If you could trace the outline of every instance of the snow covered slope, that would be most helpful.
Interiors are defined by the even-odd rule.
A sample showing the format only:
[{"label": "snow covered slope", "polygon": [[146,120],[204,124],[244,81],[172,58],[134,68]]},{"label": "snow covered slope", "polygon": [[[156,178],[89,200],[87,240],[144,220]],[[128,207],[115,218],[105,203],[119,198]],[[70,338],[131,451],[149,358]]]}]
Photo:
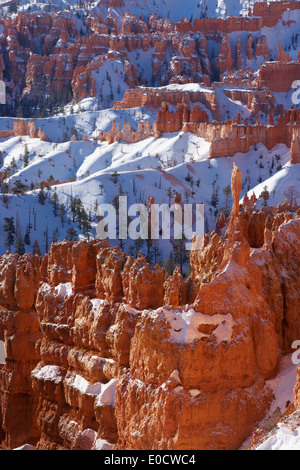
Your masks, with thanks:
[{"label": "snow covered slope", "polygon": [[[142,14],[146,15],[152,13],[154,13],[164,18],[168,18],[175,22],[179,21],[184,17],[191,19],[206,17],[221,17],[246,15],[250,6],[257,2],[262,2],[267,0],[186,0],[184,3],[180,0],[123,0],[120,7],[110,7],[110,0],[100,0],[99,2],[95,1],[88,4],[84,4],[85,9],[97,8],[106,13],[111,10],[118,16],[123,16],[125,12],[130,12],[138,17]],[[21,11],[37,11],[35,10],[61,11],[69,8],[73,9],[82,8],[83,4],[76,0],[49,0],[46,2],[38,1],[20,0],[18,8]],[[15,3],[9,0],[0,0],[0,8]]]},{"label": "snow covered slope", "polygon": [[279,371],[275,378],[268,380],[267,385],[273,390],[273,401],[267,414],[263,420],[257,425],[254,440],[250,445],[251,437],[244,443],[241,449],[262,450],[300,450],[300,427],[299,410],[292,413],[286,411],[293,403],[293,391],[297,376],[297,365],[293,363],[291,355],[282,356],[279,366]]},{"label": "snow covered slope", "polygon": [[[188,17],[188,19],[192,19],[204,17],[221,17],[245,15],[248,14],[248,9],[255,3],[267,1],[265,0],[186,0],[184,3],[180,0],[124,0],[121,5],[121,8],[109,8],[118,14],[123,14],[127,11],[139,17],[142,14],[156,13],[164,18],[168,18],[175,22],[179,21],[184,17]],[[108,3],[107,0],[100,0],[99,4],[101,8]]]},{"label": "snow covered slope", "polygon": [[[86,237],[71,211],[70,202],[72,198],[80,199],[90,217],[90,237],[96,237],[97,207],[103,203],[110,203],[121,194],[128,195],[128,206],[137,203],[147,204],[149,196],[154,196],[157,203],[166,203],[177,192],[181,194],[184,203],[205,203],[206,230],[215,230],[215,219],[226,207],[226,196],[223,190],[230,182],[233,162],[237,163],[242,172],[242,195],[253,190],[259,195],[265,185],[270,183],[271,205],[284,198],[284,191],[299,177],[300,165],[289,166],[290,152],[285,145],[278,145],[270,152],[262,145],[258,145],[246,154],[238,154],[231,158],[208,159],[210,144],[193,134],[182,132],[164,135],[158,140],[151,137],[134,144],[122,142],[109,143],[93,140],[101,131],[111,129],[112,121],[116,119],[121,122],[130,121],[135,129],[139,120],[155,121],[155,116],[151,110],[144,108],[117,110],[93,111],[91,99],[81,105],[90,109],[82,113],[37,120],[36,125],[46,129],[50,142],[45,142],[27,137],[13,137],[0,142],[0,149],[2,157],[2,168],[10,169],[10,176],[5,180],[9,187],[9,197],[0,199],[2,225],[4,217],[14,217],[23,238],[29,225],[36,221],[30,233],[30,243],[25,249],[31,252],[34,241],[38,240],[42,253],[49,247],[53,232],[57,230],[58,239],[64,239],[70,226],[74,226],[81,237]],[[56,192],[60,204],[64,204],[67,211],[63,219],[55,213],[52,200]],[[38,200],[41,182],[54,181],[46,192],[47,198],[42,206]],[[172,248],[169,242],[163,242],[161,257],[167,259]],[[24,194],[12,194],[19,182],[28,187]],[[5,233],[0,231],[0,253],[5,251]],[[11,127],[12,123],[7,119],[0,119],[0,128]],[[123,248],[129,252],[135,250],[133,241],[128,241]],[[77,133],[78,141],[69,141],[73,132]],[[28,157],[27,167],[23,162],[26,153]],[[82,140],[86,133],[90,141]],[[227,206],[232,206],[230,197]],[[66,142],[61,141],[66,134]]]}]

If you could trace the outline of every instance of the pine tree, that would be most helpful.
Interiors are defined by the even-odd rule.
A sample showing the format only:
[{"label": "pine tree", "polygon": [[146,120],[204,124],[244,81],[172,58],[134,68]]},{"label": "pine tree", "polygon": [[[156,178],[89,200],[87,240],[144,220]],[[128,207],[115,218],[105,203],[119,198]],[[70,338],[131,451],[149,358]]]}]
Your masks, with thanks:
[{"label": "pine tree", "polygon": [[15,228],[14,222],[14,218],[12,217],[10,218],[4,218],[4,223],[3,228],[4,232],[7,232],[7,236],[5,240],[5,245],[8,249],[9,252],[11,250],[11,246],[14,242]]},{"label": "pine tree", "polygon": [[85,210],[83,209],[82,208],[81,215],[81,222],[84,235],[89,239],[90,237],[89,233],[90,225],[88,216]]},{"label": "pine tree", "polygon": [[165,261],[164,265],[164,269],[169,275],[173,275],[173,273],[175,269],[176,265],[174,259],[173,253],[171,251],[169,259]]},{"label": "pine tree", "polygon": [[59,239],[58,236],[58,228],[57,228],[53,231],[51,239],[51,243],[57,243]]},{"label": "pine tree", "polygon": [[28,190],[28,186],[22,183],[23,182],[19,179],[14,182],[14,186],[12,190],[13,193],[17,195],[19,195],[23,194]]},{"label": "pine tree", "polygon": [[23,255],[25,254],[25,246],[23,241],[21,237],[19,235],[16,239],[15,248],[15,253],[16,253],[22,256]]},{"label": "pine tree", "polygon": [[219,194],[218,196],[219,187],[214,185],[217,183],[213,182],[213,188],[211,200],[211,205],[215,208],[217,208],[219,201]]},{"label": "pine tree", "polygon": [[53,213],[55,217],[57,216],[58,206],[58,202],[59,200],[56,192],[55,192],[52,197],[51,201],[53,205]]},{"label": "pine tree", "polygon": [[188,260],[189,259],[187,253],[185,245],[185,240],[183,239],[178,239],[173,242],[173,254],[175,263],[180,267],[180,270],[182,274],[183,272],[183,268],[185,264]]},{"label": "pine tree", "polygon": [[45,250],[47,254],[49,247],[49,240],[48,225],[46,225],[46,229],[44,233],[45,241]]},{"label": "pine tree", "polygon": [[30,233],[28,229],[27,228],[24,238],[24,242],[26,245],[30,245]]},{"label": "pine tree", "polygon": [[171,205],[171,201],[173,196],[172,189],[170,186],[167,191],[167,195],[169,203],[169,207]]},{"label": "pine tree", "polygon": [[64,227],[65,215],[67,211],[63,203],[62,203],[59,208],[59,214],[61,221],[62,227]]},{"label": "pine tree", "polygon": [[269,198],[270,198],[270,194],[266,185],[263,189],[262,196],[264,201],[264,205],[266,208]]},{"label": "pine tree", "polygon": [[66,240],[71,241],[78,240],[78,236],[77,231],[74,227],[71,227],[67,230],[66,234],[67,234],[65,238]]},{"label": "pine tree", "polygon": [[38,202],[42,205],[46,204],[45,203],[45,201],[47,197],[44,190],[43,186],[42,186],[38,194]]},{"label": "pine tree", "polygon": [[29,162],[29,153],[27,145],[25,145],[25,151],[23,160],[24,166],[25,169],[28,166]]},{"label": "pine tree", "polygon": [[11,162],[10,165],[14,173],[17,169],[17,166],[15,158],[13,157]]}]

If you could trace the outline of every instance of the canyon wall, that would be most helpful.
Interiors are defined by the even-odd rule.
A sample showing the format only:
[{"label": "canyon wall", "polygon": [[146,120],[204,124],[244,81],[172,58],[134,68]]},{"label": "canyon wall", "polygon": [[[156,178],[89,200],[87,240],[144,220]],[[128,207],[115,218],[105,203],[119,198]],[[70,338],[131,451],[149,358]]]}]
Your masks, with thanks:
[{"label": "canyon wall", "polygon": [[202,104],[211,112],[214,119],[219,120],[220,118],[219,109],[215,92],[209,89],[204,89],[204,88],[197,90],[198,86],[195,84],[195,91],[188,91],[179,87],[175,89],[161,88],[158,89],[152,88],[139,87],[134,90],[127,90],[124,95],[122,101],[114,103],[114,109],[125,109],[146,106],[157,109],[161,108],[164,103],[166,103],[171,106],[184,105],[192,107],[195,104]]},{"label": "canyon wall", "polygon": [[300,213],[276,212],[266,217],[239,208],[241,176],[235,166],[232,175],[232,194],[234,202],[225,238],[213,233],[204,237],[202,248],[191,252],[192,273],[185,282],[177,268],[171,278],[158,265],[152,270],[141,254],[135,259],[99,240],[88,242],[60,242],[53,245],[42,260],[38,255],[4,255],[0,260],[0,339],[5,341],[5,364],[0,365],[0,428],[1,448],[8,449],[27,443],[41,449],[237,449],[251,432],[255,423],[263,417],[272,401],[272,391],[266,384],[266,380],[275,375],[280,355],[291,352],[292,342],[300,337],[299,296]]},{"label": "canyon wall", "polygon": [[[24,105],[31,100],[38,101],[55,97],[60,102],[72,99],[76,102],[88,96],[97,96],[94,72],[102,68],[107,60],[119,60],[123,63],[124,80],[131,89],[138,85],[155,86],[159,84],[187,83],[196,82],[207,86],[216,80],[223,79],[234,72],[241,73],[242,65],[247,68],[247,60],[260,59],[262,65],[259,78],[259,86],[269,86],[271,90],[286,91],[288,84],[288,74],[292,79],[299,71],[298,62],[285,61],[284,53],[278,54],[276,63],[268,62],[268,50],[267,37],[263,33],[259,34],[262,28],[275,26],[285,11],[299,9],[299,1],[256,4],[246,17],[230,17],[223,19],[209,18],[195,19],[192,24],[186,17],[175,24],[168,19],[164,20],[151,13],[147,19],[126,13],[118,25],[116,19],[111,12],[105,17],[95,9],[83,20],[76,12],[44,13],[20,13],[14,17],[1,20],[0,51],[0,78],[5,80],[8,104],[19,107],[21,101]],[[147,66],[150,70],[146,79],[145,66],[141,60],[141,54],[148,54]],[[274,66],[279,72],[276,86],[273,74]],[[213,42],[213,57],[208,46],[208,42]],[[235,33],[234,40],[231,33]]]},{"label": "canyon wall", "polygon": [[[218,158],[226,156],[233,156],[237,153],[247,153],[255,144],[262,143],[269,151],[281,142],[291,149],[291,163],[298,163],[300,158],[299,154],[300,111],[296,109],[287,110],[275,120],[272,110],[276,109],[273,97],[269,92],[263,91],[256,98],[253,93],[243,90],[224,90],[228,97],[246,102],[255,115],[262,106],[266,112],[270,111],[268,126],[257,120],[254,124],[250,124],[246,118],[243,122],[239,113],[237,118],[230,121],[210,122],[208,114],[196,103],[191,107],[185,103],[183,98],[185,94],[178,93],[183,99],[177,103],[175,110],[170,110],[171,97],[175,98],[176,94],[166,95],[162,91],[161,98],[166,97],[169,101],[162,102],[161,108],[157,112],[157,120],[151,128],[150,122],[139,123],[137,130],[132,129],[129,123],[125,123],[122,130],[119,129],[119,123],[113,122],[112,130],[100,133],[97,140],[110,142],[123,141],[129,143],[134,143],[144,139],[151,135],[158,139],[163,133],[172,133],[181,131],[194,133],[211,144],[210,149],[210,158]],[[128,107],[131,91],[125,95],[125,102]],[[143,99],[147,100],[149,95],[145,93]],[[158,91],[156,98],[161,95]]]},{"label": "canyon wall", "polygon": [[132,129],[129,122],[125,122],[121,131],[119,128],[119,123],[113,120],[112,129],[113,130],[100,133],[97,139],[101,141],[106,141],[110,144],[114,142],[122,141],[128,143],[136,143],[150,136],[152,132],[150,122],[142,122],[138,123],[138,127],[137,130]]}]

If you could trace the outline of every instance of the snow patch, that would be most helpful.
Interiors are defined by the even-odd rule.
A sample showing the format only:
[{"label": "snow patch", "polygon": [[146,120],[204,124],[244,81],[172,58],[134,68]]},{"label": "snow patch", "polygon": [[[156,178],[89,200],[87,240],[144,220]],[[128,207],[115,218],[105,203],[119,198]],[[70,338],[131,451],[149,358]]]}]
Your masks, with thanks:
[{"label": "snow patch", "polygon": [[66,385],[71,387],[79,392],[84,395],[98,396],[101,392],[103,384],[99,382],[92,384],[85,379],[81,376],[77,374],[73,374],[71,373],[66,376],[65,381]]},{"label": "snow patch", "polygon": [[170,311],[163,308],[162,310],[171,327],[170,330],[170,336],[173,341],[180,343],[191,343],[195,340],[212,336],[209,334],[201,333],[198,328],[202,325],[216,325],[216,328],[212,332],[218,343],[231,341],[232,331],[234,323],[233,319],[230,313],[223,315],[218,314],[210,316],[197,312],[192,308],[182,312],[178,311]]},{"label": "snow patch", "polygon": [[278,423],[278,429],[275,434],[271,436],[262,444],[255,449],[257,450],[300,450],[300,426],[295,430],[283,423]]},{"label": "snow patch", "polygon": [[61,296],[59,297],[63,298],[71,296],[72,292],[72,283],[70,282],[66,283],[62,283],[56,286],[55,289],[55,294]]},{"label": "snow patch", "polygon": [[118,379],[112,379],[106,384],[102,384],[101,392],[98,397],[96,401],[96,406],[115,406],[115,392]]},{"label": "snow patch", "polygon": [[37,380],[42,381],[50,381],[56,383],[54,384],[59,384],[63,379],[62,371],[61,367],[52,365],[48,365],[46,366],[45,366],[40,369],[36,369],[32,372],[32,376],[36,378]]}]

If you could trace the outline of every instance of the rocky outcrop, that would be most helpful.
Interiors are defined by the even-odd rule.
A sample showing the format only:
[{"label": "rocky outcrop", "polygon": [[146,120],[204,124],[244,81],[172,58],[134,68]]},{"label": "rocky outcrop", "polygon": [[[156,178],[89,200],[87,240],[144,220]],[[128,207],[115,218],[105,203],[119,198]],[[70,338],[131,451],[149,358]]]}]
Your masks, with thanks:
[{"label": "rocky outcrop", "polygon": [[293,164],[300,163],[300,131],[299,129],[295,129],[293,132],[291,146],[291,163]]},{"label": "rocky outcrop", "polygon": [[[283,262],[280,247],[285,244],[289,233],[292,237],[299,228],[299,216],[294,220],[290,217],[276,218],[265,226],[265,242],[263,250],[253,250],[243,234],[243,227],[238,208],[240,189],[239,171],[235,169],[232,180],[235,208],[232,212],[225,240],[213,233],[209,242],[206,238],[202,251],[192,252],[191,261],[193,269],[192,279],[196,294],[194,303],[188,307],[176,309],[166,306],[155,311],[144,311],[137,324],[131,344],[130,370],[121,377],[116,396],[116,413],[119,432],[118,449],[188,449],[220,449],[237,448],[255,421],[261,419],[272,400],[272,393],[264,381],[275,373],[278,360],[278,346],[286,352],[290,351],[292,336],[297,337],[299,326],[294,323],[297,307],[291,303],[287,307],[283,301],[285,293],[281,289],[279,274],[290,260]],[[292,267],[293,280],[284,275],[284,285],[293,292],[299,291],[296,262]]]},{"label": "rocky outcrop", "polygon": [[214,91],[209,89],[206,90],[202,88],[197,91],[197,86],[195,91],[186,90],[184,86],[182,87],[179,86],[174,89],[162,87],[163,88],[139,87],[134,90],[127,90],[121,102],[114,102],[114,109],[123,109],[146,106],[158,109],[165,103],[175,106],[184,104],[191,107],[195,104],[203,104],[206,108],[212,112],[213,117],[217,120],[220,118],[216,95]]},{"label": "rocky outcrop", "polygon": [[33,391],[30,374],[39,361],[39,355],[35,347],[41,336],[38,318],[34,307],[37,294],[40,276],[40,264],[41,260],[38,256],[26,255],[22,257],[7,254],[1,257],[0,266],[1,285],[0,300],[0,339],[5,342],[5,364],[0,365],[0,426],[1,448],[10,449],[17,447],[29,441],[35,445],[40,435],[36,419],[36,413],[38,406],[38,398]]},{"label": "rocky outcrop", "polygon": [[138,127],[137,130],[132,129],[129,122],[125,122],[121,131],[119,128],[119,123],[113,120],[112,129],[113,130],[100,133],[97,139],[101,141],[106,141],[110,144],[114,142],[122,141],[128,143],[135,143],[140,141],[150,136],[151,134],[151,127],[150,122],[142,122],[138,123]]},{"label": "rocky outcrop", "polygon": [[266,87],[271,90],[275,92],[287,92],[291,90],[291,87],[294,81],[299,80],[300,72],[300,63],[291,61],[284,60],[279,62],[265,62],[261,67],[259,73],[259,87]]},{"label": "rocky outcrop", "polygon": [[[77,17],[75,12],[47,13],[23,13],[1,21],[3,32],[0,39],[0,78],[4,78],[6,83],[8,102],[17,109],[21,98],[25,103],[29,100],[39,101],[43,95],[55,97],[60,102],[73,99],[77,101],[89,95],[94,96],[96,89],[93,73],[103,62],[103,56],[112,61],[112,54],[120,54],[124,63],[126,81],[129,87],[134,88],[138,85],[151,85],[179,83],[184,84],[195,82],[208,86],[215,80],[223,77],[224,73],[240,72],[241,66],[249,65],[249,60],[256,67],[267,59],[268,47],[266,36],[261,32],[265,26],[274,25],[280,20],[283,11],[299,8],[298,2],[272,2],[268,5],[254,6],[255,16],[229,17],[222,19],[210,18],[196,19],[193,23],[185,17],[177,23],[150,15],[147,20],[143,17],[138,18],[128,12],[119,21],[119,26],[111,10],[105,18],[96,8],[83,22]],[[293,77],[298,74],[297,63],[290,60],[278,42],[278,57],[275,63],[264,62],[260,72],[259,86],[268,86],[275,91],[287,91],[287,75]],[[144,68],[139,59],[142,52],[149,53],[151,64],[151,73],[145,78]],[[278,67],[279,75],[274,83],[274,67]],[[236,39],[228,39],[234,32]],[[209,40],[213,47],[208,46]],[[256,65],[254,59],[259,59]],[[282,23],[288,27],[289,23]]]},{"label": "rocky outcrop", "polygon": [[38,255],[4,255],[0,261],[0,339],[5,341],[6,361],[0,368],[0,427],[1,447],[7,449],[27,444],[40,449],[237,449],[250,433],[256,421],[262,419],[272,400],[272,392],[265,381],[275,375],[280,353],[290,353],[293,341],[300,335],[299,313],[299,243],[300,215],[281,211],[263,215],[239,204],[241,187],[240,171],[235,165],[232,175],[233,206],[224,238],[214,233],[205,236],[200,249],[191,252],[192,274],[185,282],[177,268],[171,278],[158,265],[152,270],[141,254],[135,259],[99,240],[88,242],[60,242],[53,245],[42,260]]},{"label": "rocky outcrop", "polygon": [[228,36],[226,35],[225,35],[221,43],[219,55],[218,55],[216,63],[216,67],[219,73],[223,73],[226,70],[230,71],[231,70],[233,66],[233,62],[231,48]]},{"label": "rocky outcrop", "polygon": [[157,120],[153,126],[153,133],[155,137],[159,137],[162,133],[169,132],[179,132],[181,129],[185,132],[192,132],[196,133],[199,123],[208,122],[209,118],[206,111],[200,109],[196,103],[191,111],[189,107],[182,103],[177,105],[175,112],[169,110],[169,105],[165,102],[157,113]]},{"label": "rocky outcrop", "polygon": [[242,124],[239,119],[224,123],[202,123],[197,126],[197,131],[198,135],[211,143],[210,152],[211,158],[217,158],[223,156],[233,156],[239,152],[245,153],[249,151],[251,147],[260,142],[270,150],[279,143],[283,143],[289,148],[293,145],[293,155],[296,155],[297,140],[294,136],[298,135],[299,121],[299,114],[298,110],[286,110],[284,115],[278,118],[275,125],[272,118],[272,115],[267,126],[258,121],[255,125],[251,125],[246,119]]},{"label": "rocky outcrop", "polygon": [[36,126],[35,121],[30,121],[26,122],[25,120],[19,119],[18,120],[14,120],[13,125],[13,131],[11,135],[16,136],[14,137],[23,136],[28,136],[31,138],[37,138],[42,140],[47,141],[46,132],[41,130],[40,128],[36,128]]}]

